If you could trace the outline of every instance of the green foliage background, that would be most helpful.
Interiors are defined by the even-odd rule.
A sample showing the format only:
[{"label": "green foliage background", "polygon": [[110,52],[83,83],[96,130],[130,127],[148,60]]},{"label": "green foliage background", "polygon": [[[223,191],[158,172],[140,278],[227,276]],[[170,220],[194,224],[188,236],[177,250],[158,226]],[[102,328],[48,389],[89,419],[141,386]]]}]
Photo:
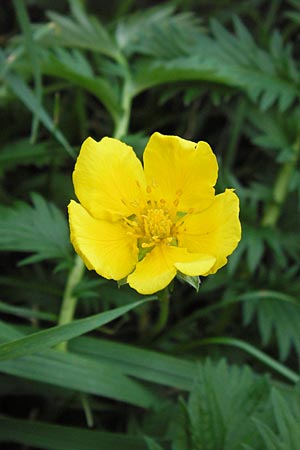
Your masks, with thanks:
[{"label": "green foliage background", "polygon": [[[300,8],[298,0],[224,0],[218,1],[174,0],[169,2],[127,1],[100,2],[94,1],[3,0],[0,21],[0,105],[1,123],[0,146],[0,248],[1,252],[0,345],[0,441],[4,449],[107,450],[299,450],[300,431],[299,384],[300,327],[300,241],[299,224],[300,178],[299,163],[300,141],[300,71],[298,55],[300,22]],[[66,206],[74,194],[70,177],[82,141],[90,135],[97,139],[113,135],[132,145],[140,158],[149,135],[155,131],[209,142],[218,157],[220,169],[217,191],[234,186],[241,200],[242,241],[225,268],[201,282],[199,293],[179,279],[174,282],[168,324],[160,334],[152,335],[159,312],[156,296],[143,298],[125,285],[120,287],[87,271],[82,274],[69,241]],[[60,321],[62,301],[68,296],[78,299],[74,321]]]}]

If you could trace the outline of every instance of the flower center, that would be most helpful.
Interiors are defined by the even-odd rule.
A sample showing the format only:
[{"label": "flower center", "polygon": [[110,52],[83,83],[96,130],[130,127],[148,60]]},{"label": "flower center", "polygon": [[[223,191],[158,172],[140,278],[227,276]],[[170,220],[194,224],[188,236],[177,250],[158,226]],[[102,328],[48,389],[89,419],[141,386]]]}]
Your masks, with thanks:
[{"label": "flower center", "polygon": [[170,238],[173,224],[172,220],[171,220],[167,211],[161,208],[151,208],[146,211],[146,214],[141,215],[142,222],[141,223],[141,230],[143,234],[146,241],[146,246],[155,244],[166,238]]},{"label": "flower center", "polygon": [[138,215],[134,215],[124,219],[127,225],[130,229],[129,233],[135,235],[138,240],[139,247],[146,249],[162,242],[162,241],[167,244],[172,244],[176,242],[175,231],[175,225],[169,214],[169,211],[151,203],[149,207],[144,209]]}]

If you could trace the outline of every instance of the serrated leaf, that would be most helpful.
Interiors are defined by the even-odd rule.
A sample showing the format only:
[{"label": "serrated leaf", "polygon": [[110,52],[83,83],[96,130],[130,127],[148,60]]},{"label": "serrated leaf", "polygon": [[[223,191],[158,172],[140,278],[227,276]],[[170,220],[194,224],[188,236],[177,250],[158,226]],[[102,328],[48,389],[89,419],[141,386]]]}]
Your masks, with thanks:
[{"label": "serrated leaf", "polygon": [[299,394],[299,387],[294,392],[289,401],[285,398],[282,395],[277,389],[273,388],[271,395],[272,408],[275,421],[275,425],[271,426],[258,420],[255,421],[256,426],[264,441],[266,450],[298,450],[300,438],[300,429],[299,425],[300,421]]},{"label": "serrated leaf", "polygon": [[[52,38],[52,45],[59,45],[90,50],[95,52],[100,53],[115,59],[119,57],[119,51],[112,38],[97,17],[88,16],[82,8],[77,13],[74,19],[53,12],[49,12],[48,15],[52,22],[55,24],[54,31]],[[47,37],[48,42],[51,41]]]},{"label": "serrated leaf", "polygon": [[99,75],[96,75],[87,58],[78,50],[68,50],[60,48],[55,48],[51,53],[49,50],[42,53],[42,69],[45,74],[59,77],[65,79],[74,84],[82,88],[96,96],[103,104],[114,118],[120,111],[119,100],[116,94],[117,90],[113,84]]},{"label": "serrated leaf", "polygon": [[32,194],[33,207],[23,202],[18,202],[12,207],[0,206],[0,250],[5,251],[29,252],[34,254],[27,260],[27,263],[40,261],[50,259],[67,259],[71,253],[71,248],[69,238],[69,233],[67,223],[65,218],[59,209],[53,204],[47,201],[37,194]]},{"label": "serrated leaf", "polygon": [[[192,442],[186,450],[200,449],[205,450],[218,450],[222,448],[239,450],[241,443],[255,445],[256,450],[261,449],[259,445],[259,435],[256,431],[252,419],[257,416],[266,402],[268,390],[268,383],[264,378],[257,379],[247,367],[240,368],[236,366],[230,366],[223,360],[215,364],[208,360],[200,365],[193,389],[187,405],[188,420],[180,426],[187,427],[185,434],[191,436]],[[183,430],[179,426],[178,432],[182,440]],[[177,445],[176,449],[181,447]]]},{"label": "serrated leaf", "polygon": [[121,19],[117,25],[116,32],[116,39],[123,51],[129,56],[136,54],[151,56],[161,59],[170,60],[185,55],[190,54],[191,48],[193,48],[201,35],[199,23],[199,19],[191,13],[182,13],[174,14],[174,7],[171,5],[160,5],[145,11],[135,13],[124,19]]},{"label": "serrated leaf", "polygon": [[299,87],[300,78],[293,57],[289,48],[282,47],[280,54],[273,55],[267,50],[260,48],[251,37],[240,20],[236,18],[235,23],[236,34],[230,32],[217,21],[213,19],[211,26],[213,38],[200,33],[198,38],[185,57],[179,54],[173,55],[173,59],[156,57],[136,64],[134,77],[135,89],[137,93],[155,85],[168,82],[196,80],[222,84],[244,90],[254,102],[258,102],[262,110],[269,108],[277,101],[281,112],[290,107],[293,101],[299,97]]},{"label": "serrated leaf", "polygon": [[247,325],[256,315],[263,345],[267,346],[274,332],[279,350],[280,360],[286,359],[293,347],[299,353],[299,348],[300,330],[299,326],[300,316],[300,305],[296,298],[286,295],[288,294],[272,291],[255,291],[246,295],[243,307],[244,320]]}]

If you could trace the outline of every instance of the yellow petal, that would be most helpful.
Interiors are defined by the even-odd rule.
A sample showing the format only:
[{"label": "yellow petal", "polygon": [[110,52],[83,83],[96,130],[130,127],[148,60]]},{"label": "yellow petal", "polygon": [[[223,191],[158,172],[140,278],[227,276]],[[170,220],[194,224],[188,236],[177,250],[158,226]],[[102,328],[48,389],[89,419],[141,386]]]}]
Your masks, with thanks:
[{"label": "yellow petal", "polygon": [[104,219],[112,218],[116,219],[122,216],[129,216],[134,213],[134,204],[140,202],[145,190],[145,179],[142,166],[131,147],[130,147],[116,139],[105,137],[99,143],[89,137],[84,142],[81,148],[75,167],[73,178],[75,192],[80,202],[94,217]]},{"label": "yellow petal", "polygon": [[212,256],[208,254],[200,253],[190,253],[184,248],[169,246],[167,250],[168,257],[172,260],[174,265],[176,269],[185,274],[191,276],[197,276],[202,275],[208,272],[212,268],[216,261],[216,257]]},{"label": "yellow petal", "polygon": [[210,207],[200,213],[188,215],[184,218],[184,222],[177,237],[179,245],[188,249],[189,252],[197,252],[204,253],[216,256],[216,261],[213,267],[204,275],[214,273],[227,263],[227,257],[233,252],[241,238],[241,228],[239,218],[239,200],[235,193],[230,189],[226,189],[224,193],[216,196],[214,201]]},{"label": "yellow petal", "polygon": [[142,294],[153,294],[165,288],[172,280],[175,276],[177,271],[173,264],[165,255],[164,248],[166,246],[156,246],[145,256],[143,260],[137,263],[135,271],[128,276],[127,280],[130,286]]},{"label": "yellow petal", "polygon": [[165,136],[157,132],[150,137],[144,152],[144,168],[148,186],[152,189],[152,193],[156,200],[165,199],[170,205],[178,199],[177,211],[187,212],[191,208],[198,211],[207,208],[212,201],[214,196],[214,186],[217,179],[218,167],[216,158],[209,145],[205,142],[194,143],[176,136]]},{"label": "yellow petal", "polygon": [[97,273],[105,278],[119,280],[127,276],[133,269],[137,261],[138,251],[135,238],[127,234],[127,231],[121,222],[112,222],[96,219],[89,214],[84,207],[72,200],[68,206],[71,237],[71,241],[76,251],[82,258],[89,270],[94,269]]},{"label": "yellow petal", "polygon": [[188,253],[186,249],[165,245],[157,245],[151,252],[147,254],[143,260],[138,263],[134,272],[128,276],[129,285],[142,294],[151,294],[159,291],[165,288],[172,280],[175,276],[178,270],[183,273],[190,276],[201,275],[207,272],[214,264],[217,259],[213,256],[202,254],[196,254]]}]

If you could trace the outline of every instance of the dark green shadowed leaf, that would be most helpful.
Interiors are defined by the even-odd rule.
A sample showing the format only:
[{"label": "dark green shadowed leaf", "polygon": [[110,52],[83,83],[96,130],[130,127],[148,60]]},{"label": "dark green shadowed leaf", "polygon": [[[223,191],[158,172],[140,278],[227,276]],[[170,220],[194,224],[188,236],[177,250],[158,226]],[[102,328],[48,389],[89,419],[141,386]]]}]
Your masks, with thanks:
[{"label": "dark green shadowed leaf", "polygon": [[56,350],[48,350],[42,354],[32,355],[0,362],[0,372],[29,380],[50,384],[54,386],[78,391],[128,403],[140,407],[147,408],[154,405],[158,400],[154,394],[148,389],[137,382],[129,378],[108,363],[99,360],[95,361],[90,358]]},{"label": "dark green shadowed leaf", "polygon": [[279,351],[280,359],[285,360],[293,348],[299,353],[299,348],[300,330],[299,326],[300,316],[300,303],[297,298],[288,295],[282,292],[267,290],[263,290],[253,292],[243,295],[243,306],[244,322],[247,326],[253,319],[256,316],[263,345],[266,346],[270,343],[272,336],[275,336]]},{"label": "dark green shadowed leaf", "polygon": [[11,72],[4,53],[0,50],[0,64],[3,68],[2,76],[5,83],[19,100],[26,106],[53,135],[64,148],[70,156],[74,158],[74,151],[61,131],[58,129],[53,120],[38,99],[32,90],[18,74]]},{"label": "dark green shadowed leaf", "polygon": [[11,418],[0,416],[0,442],[14,442],[40,449],[59,450],[147,450],[147,446],[143,438],[138,436],[133,436],[117,433],[111,433],[94,430],[87,430],[76,427],[70,427],[32,421]]},{"label": "dark green shadowed leaf", "polygon": [[68,259],[71,253],[71,248],[69,240],[69,233],[67,223],[65,218],[59,209],[53,204],[45,200],[38,194],[32,194],[33,207],[20,201],[11,207],[0,206],[0,250],[5,251],[13,251],[34,253],[33,255],[25,259],[22,263],[31,263],[44,260],[53,259],[57,260]]},{"label": "dark green shadowed leaf", "polygon": [[153,440],[154,439],[149,438],[145,438],[145,441],[147,445],[148,450],[164,450],[164,448],[162,447]]},{"label": "dark green shadowed leaf", "polygon": [[265,450],[299,450],[300,434],[300,429],[299,425],[300,421],[299,395],[300,395],[298,387],[288,401],[278,390],[274,388],[272,391],[271,396],[272,409],[275,421],[275,424],[270,425],[260,420],[255,421],[256,426],[263,440],[265,446]]}]

